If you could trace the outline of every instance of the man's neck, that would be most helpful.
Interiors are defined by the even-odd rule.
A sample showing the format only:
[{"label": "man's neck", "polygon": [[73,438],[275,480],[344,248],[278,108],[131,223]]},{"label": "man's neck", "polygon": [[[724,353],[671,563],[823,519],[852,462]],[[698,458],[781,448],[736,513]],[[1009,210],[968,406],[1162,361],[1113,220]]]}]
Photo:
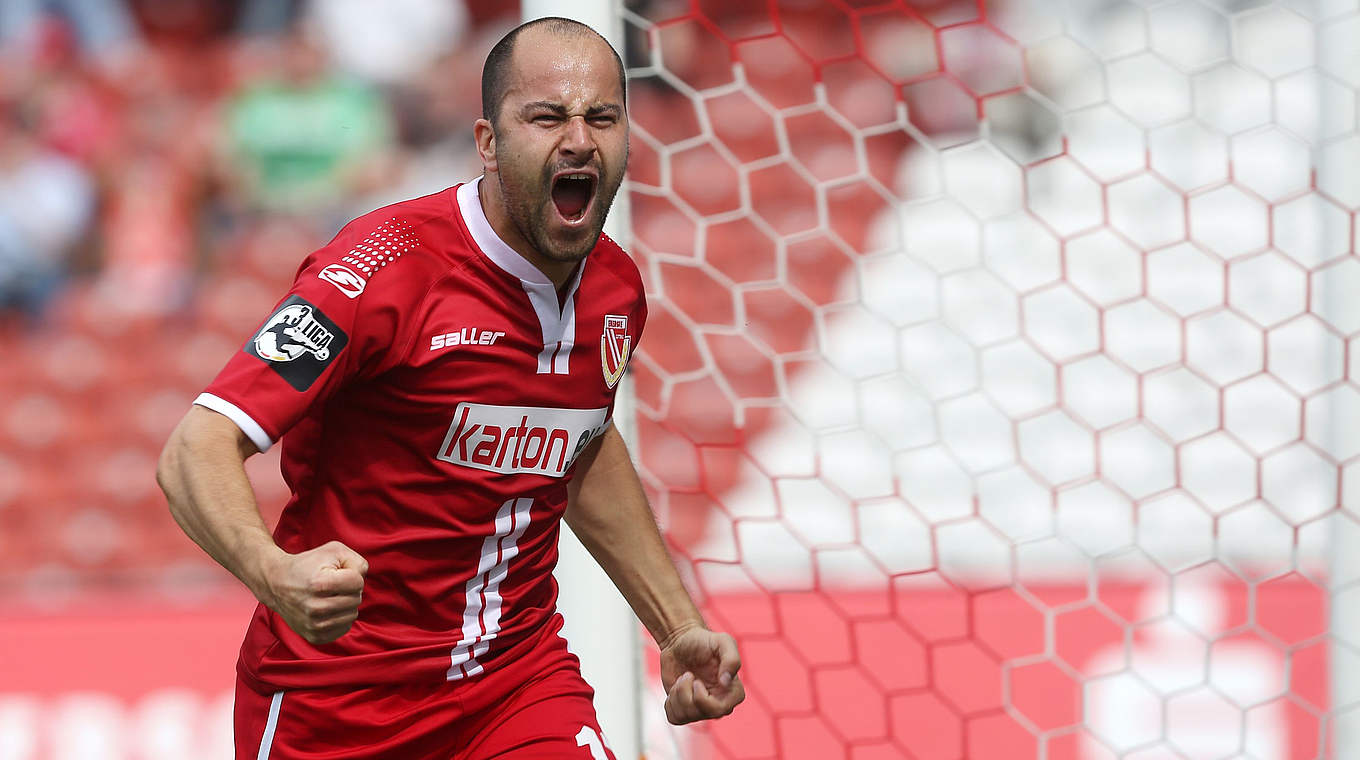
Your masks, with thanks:
[{"label": "man's neck", "polygon": [[508,246],[550,279],[556,289],[560,292],[575,272],[578,262],[561,262],[552,260],[540,254],[524,236],[511,219],[497,179],[488,174],[480,183],[479,196],[483,212],[496,235]]}]

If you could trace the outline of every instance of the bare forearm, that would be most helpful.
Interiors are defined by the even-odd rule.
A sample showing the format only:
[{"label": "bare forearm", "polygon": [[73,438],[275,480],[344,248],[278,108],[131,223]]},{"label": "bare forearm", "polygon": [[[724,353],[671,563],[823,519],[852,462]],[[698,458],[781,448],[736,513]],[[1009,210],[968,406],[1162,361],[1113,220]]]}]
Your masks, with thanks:
[{"label": "bare forearm", "polygon": [[274,542],[259,512],[253,491],[244,470],[243,461],[248,453],[227,420],[210,418],[217,413],[196,406],[174,432],[162,453],[157,475],[173,517],[187,535],[215,560],[243,582],[262,601],[268,593],[265,566],[282,554]]},{"label": "bare forearm", "polygon": [[701,615],[675,569],[657,528],[654,517],[622,439],[611,427],[598,443],[583,455],[573,482],[566,519],[573,531],[613,581],[655,640],[661,644],[681,630],[703,624]]},{"label": "bare forearm", "polygon": [[230,420],[202,407],[194,407],[179,424],[163,450],[157,474],[175,520],[192,540],[241,581],[264,603],[281,616],[286,624],[311,644],[330,643],[345,634],[357,619],[368,562],[363,557],[337,540],[291,555],[276,545],[260,514],[242,463],[256,449]]}]

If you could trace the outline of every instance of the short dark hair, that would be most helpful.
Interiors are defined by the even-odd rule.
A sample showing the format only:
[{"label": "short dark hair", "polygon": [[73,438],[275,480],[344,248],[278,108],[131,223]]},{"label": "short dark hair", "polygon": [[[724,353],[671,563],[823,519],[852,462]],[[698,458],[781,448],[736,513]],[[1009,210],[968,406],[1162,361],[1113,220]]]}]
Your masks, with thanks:
[{"label": "short dark hair", "polygon": [[544,17],[524,23],[508,32],[490,51],[484,64],[481,82],[482,116],[495,125],[501,103],[509,88],[509,66],[518,36],[524,31],[542,26],[557,34],[581,37],[589,35],[601,39],[611,51],[618,71],[619,82],[625,109],[627,104],[626,76],[623,63],[617,51],[597,32],[589,26],[574,20],[561,17]]}]

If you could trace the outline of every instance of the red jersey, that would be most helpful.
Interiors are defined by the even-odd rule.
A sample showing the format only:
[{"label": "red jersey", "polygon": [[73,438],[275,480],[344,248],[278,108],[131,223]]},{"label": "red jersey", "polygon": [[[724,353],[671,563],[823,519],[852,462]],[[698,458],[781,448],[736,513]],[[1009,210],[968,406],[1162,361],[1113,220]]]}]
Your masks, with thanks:
[{"label": "red jersey", "polygon": [[311,646],[265,605],[258,606],[245,637],[238,669],[244,679],[260,690],[465,679],[517,657],[560,628],[553,571],[572,465],[584,447],[610,425],[615,389],[644,326],[646,309],[640,275],[630,257],[604,236],[559,294],[547,277],[498,238],[481,210],[477,181],[372,212],[351,222],[327,245],[305,259],[286,298],[195,402],[229,416],[262,450],[281,439],[283,476],[293,492],[273,536],[284,550],[297,553],[337,539],[364,556],[370,566],[356,623],[333,644]]}]

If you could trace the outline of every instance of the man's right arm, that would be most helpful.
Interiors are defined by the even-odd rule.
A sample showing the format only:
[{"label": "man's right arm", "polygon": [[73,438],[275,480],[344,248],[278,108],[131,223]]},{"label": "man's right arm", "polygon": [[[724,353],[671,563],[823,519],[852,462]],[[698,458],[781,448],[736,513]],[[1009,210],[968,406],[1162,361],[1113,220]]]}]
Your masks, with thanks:
[{"label": "man's right arm", "polygon": [[243,462],[257,451],[255,444],[227,417],[195,404],[172,433],[161,454],[157,472],[158,481],[167,498],[171,514],[187,535],[215,560],[244,583],[258,599],[279,614],[292,629],[312,644],[330,643],[348,631],[357,616],[368,562],[337,540],[297,554],[285,553],[274,541],[261,516]]}]

